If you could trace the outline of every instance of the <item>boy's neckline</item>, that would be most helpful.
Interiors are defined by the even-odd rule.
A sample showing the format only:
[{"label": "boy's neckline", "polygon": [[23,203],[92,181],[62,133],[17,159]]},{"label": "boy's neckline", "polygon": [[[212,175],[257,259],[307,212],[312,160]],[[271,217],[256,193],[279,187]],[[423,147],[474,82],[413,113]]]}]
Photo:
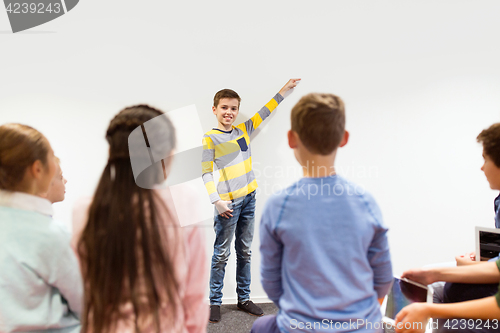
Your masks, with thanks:
[{"label": "boy's neckline", "polygon": [[222,130],[218,128],[213,128],[213,130],[217,130],[222,132],[225,133],[231,133],[233,129],[233,127],[231,130],[227,131]]}]

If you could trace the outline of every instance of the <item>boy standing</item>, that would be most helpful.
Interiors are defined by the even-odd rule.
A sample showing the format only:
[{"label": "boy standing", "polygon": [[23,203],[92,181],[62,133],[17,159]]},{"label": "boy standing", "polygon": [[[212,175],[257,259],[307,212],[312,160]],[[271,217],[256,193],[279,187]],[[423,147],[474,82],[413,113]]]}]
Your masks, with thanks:
[{"label": "boy standing", "polygon": [[359,187],[340,176],[336,175],[334,165],[337,149],[347,143],[349,135],[345,128],[345,114],[343,101],[333,94],[310,94],[303,97],[293,108],[291,114],[291,129],[288,133],[288,140],[297,160],[302,165],[304,177],[281,193],[272,196],[268,201],[262,216],[260,232],[262,261],[261,266],[262,285],[269,297],[280,309],[278,315],[259,318],[254,324],[251,332],[309,332],[362,331],[375,332],[380,331],[381,312],[379,304],[388,291],[393,277],[388,243],[386,235],[388,229],[383,225],[381,213],[373,197]]},{"label": "boy standing", "polygon": [[[250,300],[250,274],[251,244],[253,239],[255,208],[255,190],[257,186],[251,162],[250,135],[271,113],[284,98],[285,93],[296,86],[300,79],[291,79],[265,106],[250,119],[236,127],[232,125],[238,114],[241,99],[237,93],[229,89],[225,89],[216,93],[212,109],[217,118],[218,126],[207,132],[203,138],[202,171],[202,177],[208,192],[211,202],[215,205],[214,228],[216,235],[211,266],[210,285],[210,322],[220,322],[220,309],[225,268],[230,252],[230,246],[234,234],[237,259],[237,282],[238,308],[253,315],[259,316],[263,315],[263,311]],[[213,180],[213,165],[214,161],[219,170],[220,176],[218,185],[216,190]]]}]

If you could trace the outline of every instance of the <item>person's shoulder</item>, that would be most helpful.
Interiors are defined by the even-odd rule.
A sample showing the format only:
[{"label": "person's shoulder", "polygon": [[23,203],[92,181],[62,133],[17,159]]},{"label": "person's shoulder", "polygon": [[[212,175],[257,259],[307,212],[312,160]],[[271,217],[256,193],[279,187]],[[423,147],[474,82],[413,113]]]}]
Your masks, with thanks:
[{"label": "person's shoulder", "polygon": [[69,231],[61,222],[57,221],[50,217],[46,216],[43,216],[36,219],[36,223],[32,223],[32,227],[17,230],[15,242],[24,244],[24,248],[27,253],[38,253],[43,258],[44,254],[49,254],[57,253],[61,250],[70,247],[71,235]]},{"label": "person's shoulder", "polygon": [[269,198],[266,201],[265,205],[264,212],[269,211],[275,211],[279,208],[283,207],[289,197],[294,195],[298,191],[296,191],[299,181],[296,181],[287,187],[271,194]]},{"label": "person's shoulder", "polygon": [[366,212],[373,217],[375,223],[381,225],[383,224],[381,211],[374,197],[371,192],[367,190],[362,186],[356,183],[345,178],[341,177],[343,184],[348,188],[346,192],[350,198],[359,202],[360,205],[365,208]]},{"label": "person's shoulder", "polygon": [[343,187],[344,193],[351,197],[359,199],[364,201],[375,202],[375,200],[373,196],[364,186],[357,183],[351,180],[337,174],[337,184]]},{"label": "person's shoulder", "polygon": [[218,134],[221,132],[215,129],[210,129],[209,131],[205,132],[203,137],[206,138],[208,137],[209,138],[213,135]]},{"label": "person's shoulder", "polygon": [[2,230],[2,235],[1,239],[4,244],[9,243],[23,244],[27,247],[32,247],[47,238],[51,236],[53,220],[52,217],[37,212],[8,207],[0,207],[0,226]]},{"label": "person's shoulder", "polygon": [[88,218],[89,210],[93,200],[93,196],[85,196],[77,199],[73,206],[72,217],[72,224],[74,233],[82,229]]},{"label": "person's shoulder", "polygon": [[76,200],[73,206],[73,217],[75,217],[75,215],[83,215],[88,214],[88,210],[92,202],[93,198],[92,196],[82,196]]},{"label": "person's shoulder", "polygon": [[[24,222],[31,223],[32,221],[36,221],[42,224],[50,222],[52,218],[49,216],[33,210],[28,210],[12,207],[0,206],[0,213],[4,216],[1,220],[6,223],[11,222],[15,224],[19,224]],[[38,226],[32,226],[35,228]]]}]

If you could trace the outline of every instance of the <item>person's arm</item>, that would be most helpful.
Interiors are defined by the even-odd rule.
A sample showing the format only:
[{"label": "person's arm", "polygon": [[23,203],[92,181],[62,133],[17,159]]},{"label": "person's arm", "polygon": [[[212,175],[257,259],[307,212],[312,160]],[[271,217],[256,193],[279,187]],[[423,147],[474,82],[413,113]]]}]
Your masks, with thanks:
[{"label": "person's arm", "polygon": [[202,178],[210,198],[212,204],[221,199],[215,187],[213,179],[213,167],[215,151],[215,148],[212,140],[209,136],[205,135],[202,140],[203,151],[202,152]]},{"label": "person's arm", "polygon": [[475,261],[475,252],[469,252],[471,253],[467,253],[464,255],[460,255],[455,257],[457,265],[457,266],[468,265],[472,265],[482,263],[479,261]]},{"label": "person's arm", "polygon": [[248,135],[251,135],[261,124],[274,110],[278,105],[284,98],[285,93],[296,86],[301,79],[290,79],[272,99],[259,111],[252,117],[250,119],[239,125],[236,127],[244,127]]},{"label": "person's arm", "polygon": [[[441,318],[445,319],[454,318],[492,320],[500,318],[500,308],[494,296],[463,302],[444,304],[418,303],[414,303],[402,309],[396,316],[396,332],[403,333],[424,332],[429,318]],[[499,328],[500,323],[496,323]]]},{"label": "person's arm", "polygon": [[367,206],[370,208],[370,212],[374,219],[376,224],[375,234],[368,250],[368,259],[373,272],[374,284],[374,288],[377,293],[377,297],[380,304],[388,292],[393,281],[392,266],[387,235],[388,229],[382,224],[382,215],[378,206],[370,195],[365,198]]},{"label": "person's arm", "polygon": [[228,208],[229,201],[222,201],[216,189],[215,184],[213,180],[213,167],[215,151],[213,142],[209,136],[205,135],[202,140],[203,149],[202,154],[202,178],[210,198],[212,204],[214,204],[221,215],[227,218],[233,215],[231,214],[232,210]]},{"label": "person's arm", "polygon": [[208,270],[205,245],[205,239],[199,227],[193,226],[184,228],[186,241],[188,250],[188,268],[186,290],[182,303],[184,308],[185,324],[188,333],[205,333],[209,314],[208,305],[205,300],[205,293],[208,280]]},{"label": "person's arm", "polygon": [[499,271],[495,262],[481,262],[480,264],[474,265],[468,265],[453,267],[427,268],[409,270],[403,273],[402,277],[426,285],[439,281],[453,282],[458,283],[498,283],[500,280],[500,276]]},{"label": "person's arm", "polygon": [[37,273],[50,285],[58,289],[62,296],[68,303],[69,310],[80,318],[83,308],[83,283],[78,260],[71,246],[71,237],[63,230],[58,228],[60,227],[53,224],[54,232],[50,238],[46,240],[44,247],[45,252],[41,253],[44,269]]},{"label": "person's arm", "polygon": [[281,269],[283,249],[283,245],[273,229],[273,218],[270,214],[272,213],[271,210],[266,208],[262,216],[260,230],[261,273],[261,282],[264,290],[277,307],[279,307],[279,300],[283,292],[281,278]]}]

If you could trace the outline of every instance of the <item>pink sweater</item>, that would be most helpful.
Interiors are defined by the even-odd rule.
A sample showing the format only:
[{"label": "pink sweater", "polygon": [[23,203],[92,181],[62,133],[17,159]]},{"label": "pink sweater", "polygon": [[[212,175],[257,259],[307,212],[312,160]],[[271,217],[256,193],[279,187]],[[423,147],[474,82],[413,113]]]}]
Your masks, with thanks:
[{"label": "pink sweater", "polygon": [[[206,260],[205,240],[200,228],[194,226],[180,227],[177,218],[175,224],[183,242],[175,242],[179,248],[175,249],[168,249],[178,254],[174,259],[175,270],[179,287],[179,294],[181,299],[182,307],[178,309],[174,327],[170,326],[162,327],[162,332],[197,333],[205,333],[208,320],[209,310],[205,294],[208,284],[208,268]],[[76,245],[87,220],[91,197],[78,201],[73,210],[73,230],[72,245],[76,253]],[[184,209],[196,213],[189,204],[189,193],[183,196],[183,206],[179,205],[177,199],[175,207],[171,198],[169,189],[156,190],[169,209],[171,214],[176,218],[175,208]],[[131,304],[123,304],[120,311],[128,315],[126,319],[121,320],[117,324],[116,332],[124,333],[135,332],[133,310]],[[168,314],[168,308],[161,308],[160,313]],[[154,328],[152,327],[146,332],[154,332]],[[164,213],[159,215],[163,217]]]}]

